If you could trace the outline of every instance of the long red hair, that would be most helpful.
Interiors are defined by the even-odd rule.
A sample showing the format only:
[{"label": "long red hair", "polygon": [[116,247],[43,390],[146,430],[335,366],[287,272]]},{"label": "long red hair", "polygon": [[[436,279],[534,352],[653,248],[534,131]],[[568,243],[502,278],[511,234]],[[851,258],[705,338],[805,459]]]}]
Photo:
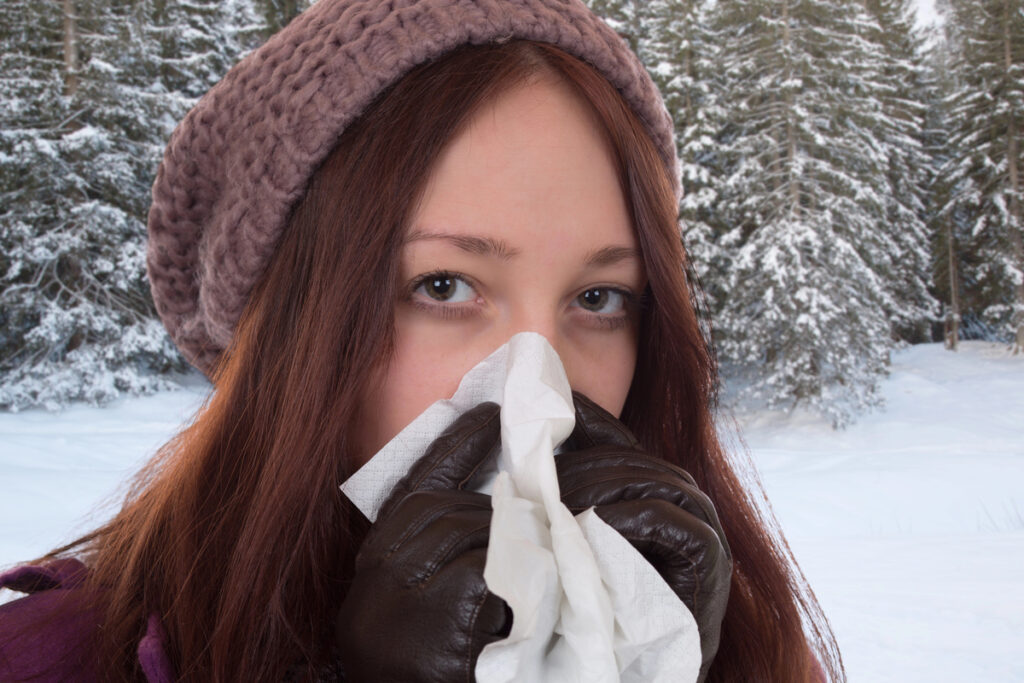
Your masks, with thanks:
[{"label": "long red hair", "polygon": [[353,469],[350,427],[358,416],[358,398],[392,347],[392,309],[396,298],[397,256],[408,220],[439,151],[483,102],[541,73],[558,74],[595,108],[616,158],[650,281],[649,304],[643,313],[638,364],[622,418],[651,452],[686,468],[715,503],[734,556],[733,582],[720,645],[708,681],[812,681],[818,661],[831,680],[845,680],[833,634],[775,524],[762,491],[742,485],[734,465],[743,454],[727,456],[719,443],[712,415],[718,371],[693,304],[696,298],[680,236],[677,207],[666,170],[643,126],[611,85],[588,65],[549,45],[518,40],[483,46],[463,46],[437,61],[417,66],[387,90],[346,130],[296,206],[274,260],[255,289],[229,349],[222,354],[212,378],[216,388],[191,423],[162,448],[138,476],[123,508],[108,525],[47,557],[75,552],[88,561],[104,623],[99,644],[104,681],[140,679],[135,650],[150,613],[159,613],[168,635],[169,655],[182,681],[282,680],[289,671],[311,679],[331,659],[333,625],[366,524],[337,488]]}]

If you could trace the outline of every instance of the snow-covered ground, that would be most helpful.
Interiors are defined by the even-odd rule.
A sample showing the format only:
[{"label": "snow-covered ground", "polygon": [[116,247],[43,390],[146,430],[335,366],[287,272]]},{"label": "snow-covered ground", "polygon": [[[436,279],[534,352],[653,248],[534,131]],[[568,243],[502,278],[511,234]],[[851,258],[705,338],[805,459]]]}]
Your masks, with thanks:
[{"label": "snow-covered ground", "polygon": [[[820,420],[804,415],[783,416],[767,413],[740,416],[739,424],[792,548],[833,625],[852,682],[1024,681],[1024,356],[1010,357],[1003,346],[974,342],[954,355],[933,344],[914,347],[895,354],[891,377],[883,384],[888,409],[865,416],[845,431],[836,432]],[[75,407],[57,415],[39,411],[0,415],[0,568],[38,555],[94,525],[117,504],[119,485],[196,410],[205,396],[205,385],[195,384],[182,391],[119,402],[104,409]]]},{"label": "snow-covered ground", "polygon": [[1024,356],[1011,357],[1001,345],[969,341],[954,355],[938,345],[918,345],[895,355],[890,377],[883,386],[888,409],[865,416],[845,431],[835,432],[822,422],[799,416],[784,419],[768,414],[745,416],[739,422],[789,542],[834,628],[851,681],[1024,681]]}]

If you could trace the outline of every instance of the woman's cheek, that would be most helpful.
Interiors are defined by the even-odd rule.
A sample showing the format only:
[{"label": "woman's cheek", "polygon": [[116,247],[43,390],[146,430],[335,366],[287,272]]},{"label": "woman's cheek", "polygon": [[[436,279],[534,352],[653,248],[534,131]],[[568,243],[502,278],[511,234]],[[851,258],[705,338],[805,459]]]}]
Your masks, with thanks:
[{"label": "woman's cheek", "polygon": [[467,339],[465,330],[457,331],[460,325],[447,322],[437,325],[421,320],[396,320],[396,337],[394,353],[386,373],[378,388],[378,398],[375,402],[376,415],[366,415],[378,423],[375,431],[378,450],[434,402],[450,397],[456,390],[464,374],[487,355],[474,349]]},{"label": "woman's cheek", "polygon": [[613,415],[620,416],[635,372],[637,346],[634,335],[630,333],[612,335],[600,334],[560,355],[573,390],[582,393]]}]

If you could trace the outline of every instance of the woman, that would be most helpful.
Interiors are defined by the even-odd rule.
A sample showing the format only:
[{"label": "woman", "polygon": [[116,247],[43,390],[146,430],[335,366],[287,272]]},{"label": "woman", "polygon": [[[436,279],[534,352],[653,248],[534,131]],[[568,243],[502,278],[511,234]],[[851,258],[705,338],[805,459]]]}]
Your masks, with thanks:
[{"label": "woman", "polygon": [[[578,427],[558,461],[565,503],[575,509],[597,504],[599,514],[620,531],[654,515],[691,515],[666,527],[692,541],[689,576],[728,583],[703,600],[639,538],[632,539],[694,613],[702,632],[702,675],[709,681],[800,681],[843,677],[837,649],[812,594],[721,448],[711,419],[716,373],[694,309],[677,222],[679,187],[671,120],[643,67],[618,37],[577,0],[411,0],[404,2],[322,0],[226,75],[175,130],[158,175],[150,218],[149,274],[158,311],[185,357],[209,375],[216,388],[196,417],[141,473],[123,509],[107,526],[5,577],[7,585],[33,594],[0,608],[0,653],[16,676],[80,680],[315,680],[319,678],[451,680],[452,668],[469,680],[478,651],[510,627],[500,601],[481,587],[479,551],[486,542],[487,506],[459,484],[493,445],[493,408],[485,404],[452,426],[459,448],[432,447],[392,496],[373,528],[346,501],[337,486],[430,403],[451,394],[463,373],[518,331],[539,331],[555,346],[577,391]],[[461,576],[419,602],[404,601],[405,572],[433,562],[430,539],[449,523],[481,526],[458,565]],[[431,520],[401,563],[386,552],[417,514]],[[634,483],[643,514],[618,518],[626,481]],[[443,512],[454,505],[468,511],[460,523]],[[443,473],[423,490],[424,470]]]}]

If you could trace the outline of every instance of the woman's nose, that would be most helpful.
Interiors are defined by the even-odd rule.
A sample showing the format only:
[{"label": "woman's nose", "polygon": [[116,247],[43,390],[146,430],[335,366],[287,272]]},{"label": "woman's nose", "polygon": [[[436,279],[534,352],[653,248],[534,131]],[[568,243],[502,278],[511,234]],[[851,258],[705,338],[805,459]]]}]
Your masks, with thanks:
[{"label": "woman's nose", "polygon": [[553,308],[541,310],[541,307],[524,307],[524,310],[517,311],[511,318],[508,329],[505,334],[505,340],[521,332],[533,332],[539,334],[545,338],[559,356],[568,374],[571,348],[560,323],[557,310]]}]

